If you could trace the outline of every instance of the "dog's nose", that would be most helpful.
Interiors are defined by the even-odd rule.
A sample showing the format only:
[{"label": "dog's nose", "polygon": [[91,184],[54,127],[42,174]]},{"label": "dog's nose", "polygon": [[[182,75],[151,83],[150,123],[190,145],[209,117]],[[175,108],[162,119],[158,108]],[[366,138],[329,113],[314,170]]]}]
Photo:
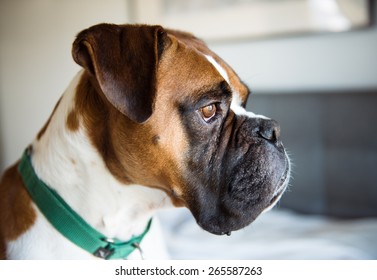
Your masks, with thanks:
[{"label": "dog's nose", "polygon": [[262,138],[266,140],[275,144],[278,144],[280,141],[280,127],[278,123],[274,120],[266,119],[262,119],[260,122],[257,134]]}]

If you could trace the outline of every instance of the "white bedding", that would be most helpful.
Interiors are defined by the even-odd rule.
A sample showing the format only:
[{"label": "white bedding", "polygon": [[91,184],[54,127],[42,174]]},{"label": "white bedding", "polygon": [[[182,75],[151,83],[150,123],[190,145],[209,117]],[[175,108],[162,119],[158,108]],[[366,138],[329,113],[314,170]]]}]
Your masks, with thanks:
[{"label": "white bedding", "polygon": [[302,215],[286,210],[273,210],[260,216],[257,220],[245,229],[235,232],[230,236],[215,236],[200,229],[189,212],[184,209],[173,209],[159,214],[166,240],[172,259],[299,259],[377,259],[377,218],[371,218],[348,220],[340,220],[311,215]]}]

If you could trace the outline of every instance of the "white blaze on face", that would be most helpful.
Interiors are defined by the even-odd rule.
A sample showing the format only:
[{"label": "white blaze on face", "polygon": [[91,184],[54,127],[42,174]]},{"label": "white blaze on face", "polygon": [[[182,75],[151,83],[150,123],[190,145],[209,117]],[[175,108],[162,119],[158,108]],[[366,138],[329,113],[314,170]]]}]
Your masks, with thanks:
[{"label": "white blaze on face", "polygon": [[243,115],[247,116],[251,118],[257,118],[270,119],[262,115],[258,115],[251,112],[246,111],[246,109],[240,105],[243,103],[238,92],[234,90],[234,89],[230,83],[229,77],[227,73],[223,67],[211,56],[207,55],[204,55],[207,59],[215,68],[224,79],[229,85],[231,87],[233,96],[232,95],[231,110],[237,115]]},{"label": "white blaze on face", "polygon": [[216,69],[228,84],[230,84],[229,76],[228,75],[224,68],[212,57],[208,55],[205,55],[205,56],[207,59]]}]

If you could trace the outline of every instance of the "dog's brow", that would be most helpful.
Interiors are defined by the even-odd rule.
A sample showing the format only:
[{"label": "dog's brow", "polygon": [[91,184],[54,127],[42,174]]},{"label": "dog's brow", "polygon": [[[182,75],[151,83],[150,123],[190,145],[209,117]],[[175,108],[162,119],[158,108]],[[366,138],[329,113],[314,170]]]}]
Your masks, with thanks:
[{"label": "dog's brow", "polygon": [[195,102],[199,104],[205,102],[216,99],[227,99],[231,97],[232,96],[232,92],[227,82],[223,81],[213,86],[211,86],[202,88],[198,93]]}]

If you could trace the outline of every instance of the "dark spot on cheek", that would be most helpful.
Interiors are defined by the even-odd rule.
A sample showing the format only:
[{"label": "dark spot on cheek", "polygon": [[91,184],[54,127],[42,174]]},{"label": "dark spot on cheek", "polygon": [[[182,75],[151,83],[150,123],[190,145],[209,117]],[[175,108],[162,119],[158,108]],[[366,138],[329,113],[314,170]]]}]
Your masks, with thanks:
[{"label": "dark spot on cheek", "polygon": [[68,115],[67,120],[67,127],[72,131],[76,131],[79,127],[79,121],[77,115],[75,111],[71,111]]},{"label": "dark spot on cheek", "polygon": [[152,142],[154,145],[158,145],[158,144],[160,140],[160,136],[158,135],[156,135],[152,137]]}]

